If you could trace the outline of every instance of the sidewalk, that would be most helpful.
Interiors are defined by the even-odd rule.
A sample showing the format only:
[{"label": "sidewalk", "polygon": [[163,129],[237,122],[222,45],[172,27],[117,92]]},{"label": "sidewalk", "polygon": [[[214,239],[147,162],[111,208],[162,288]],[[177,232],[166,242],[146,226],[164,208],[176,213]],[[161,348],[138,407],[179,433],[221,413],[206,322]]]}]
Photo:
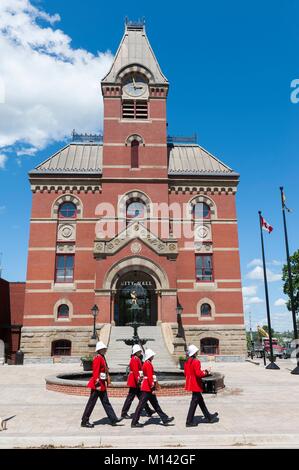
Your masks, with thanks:
[{"label": "sidewalk", "polygon": [[[91,418],[96,424],[95,429],[80,428],[80,420],[87,398],[46,391],[44,378],[55,373],[82,370],[78,364],[7,366],[0,367],[0,417],[5,418],[13,417],[7,423],[7,430],[0,433],[0,448],[53,446],[58,447],[109,447],[113,448],[160,447],[172,448],[183,447],[191,448],[222,447],[299,447],[299,377],[289,374],[294,365],[287,359],[278,362],[282,369],[278,371],[265,370],[263,366],[250,363],[220,363],[212,364],[213,370],[221,372],[225,375],[226,388],[217,395],[204,395],[207,405],[211,412],[219,411],[220,423],[209,424],[201,423],[195,428],[185,428],[185,421],[189,403],[189,397],[160,398],[161,407],[170,415],[175,415],[175,424],[168,427],[161,426],[155,414],[151,419],[142,416],[141,421],[147,425],[140,429],[131,429],[129,420],[124,420],[119,427],[110,427],[101,406],[97,406]],[[111,401],[118,416],[124,400],[112,397]],[[198,408],[197,420],[201,420],[201,413]],[[135,401],[130,412],[138,405]]]}]

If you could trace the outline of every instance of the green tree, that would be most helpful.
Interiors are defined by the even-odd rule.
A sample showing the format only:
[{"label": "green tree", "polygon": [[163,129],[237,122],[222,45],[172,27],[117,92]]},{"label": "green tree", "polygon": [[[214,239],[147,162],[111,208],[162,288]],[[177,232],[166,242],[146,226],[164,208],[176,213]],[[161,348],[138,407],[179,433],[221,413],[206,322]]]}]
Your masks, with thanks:
[{"label": "green tree", "polygon": [[[299,310],[299,250],[297,250],[291,257],[290,255],[290,260],[292,280],[294,295],[295,311],[298,316]],[[284,281],[283,292],[290,298],[287,302],[287,308],[291,311],[290,287],[288,270],[288,266],[289,265],[285,264],[282,269],[282,280]]]},{"label": "green tree", "polygon": [[[298,316],[299,310],[299,249],[290,257],[291,273],[292,277],[293,291],[295,311]],[[291,311],[290,290],[288,271],[287,264],[283,266],[282,274],[282,278],[284,282],[283,289],[284,293],[290,298],[287,302],[287,307],[289,311]],[[297,319],[297,327],[299,322],[299,319]]]}]

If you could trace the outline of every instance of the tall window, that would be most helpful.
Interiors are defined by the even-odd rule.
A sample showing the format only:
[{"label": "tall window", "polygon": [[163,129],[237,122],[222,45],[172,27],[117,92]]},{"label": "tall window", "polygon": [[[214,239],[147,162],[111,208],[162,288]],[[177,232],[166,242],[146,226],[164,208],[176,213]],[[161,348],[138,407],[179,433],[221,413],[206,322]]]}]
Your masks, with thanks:
[{"label": "tall window", "polygon": [[75,218],[76,216],[76,205],[71,202],[64,202],[59,206],[59,210],[58,213],[60,218]]},{"label": "tall window", "polygon": [[203,202],[198,202],[200,203],[196,203],[193,207],[193,218],[197,220],[205,219],[209,219],[210,217],[210,208],[207,204]]},{"label": "tall window", "polygon": [[210,317],[212,314],[212,312],[210,304],[206,303],[202,304],[200,309],[200,313],[202,317]]},{"label": "tall window", "polygon": [[212,255],[196,255],[196,280],[199,281],[212,281],[213,279],[213,270],[212,259]]},{"label": "tall window", "polygon": [[74,255],[57,255],[56,258],[56,266],[55,281],[59,283],[68,283],[73,282],[74,268]]},{"label": "tall window", "polygon": [[68,305],[64,304],[63,304],[59,306],[57,312],[57,318],[60,319],[69,318],[69,309]]},{"label": "tall window", "polygon": [[139,143],[137,140],[133,140],[131,143],[131,168],[138,168],[139,166]]}]

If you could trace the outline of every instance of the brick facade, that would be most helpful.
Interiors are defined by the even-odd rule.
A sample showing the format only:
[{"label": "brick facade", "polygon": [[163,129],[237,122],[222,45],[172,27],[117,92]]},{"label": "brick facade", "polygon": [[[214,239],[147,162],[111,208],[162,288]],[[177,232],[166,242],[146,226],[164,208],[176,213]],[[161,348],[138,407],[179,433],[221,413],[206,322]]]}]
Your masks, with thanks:
[{"label": "brick facade", "polygon": [[[122,50],[122,44],[111,70],[102,83],[104,106],[104,123],[103,144],[89,143],[74,143],[60,153],[62,162],[65,152],[74,152],[74,160],[81,151],[79,163],[82,167],[86,153],[93,151],[101,152],[101,168],[77,170],[68,155],[64,168],[56,171],[47,163],[29,174],[33,193],[22,343],[23,351],[29,356],[51,356],[51,342],[62,338],[72,342],[72,355],[80,355],[89,351],[88,336],[92,331],[93,320],[89,309],[95,304],[99,306],[98,327],[106,323],[114,323],[120,280],[135,272],[137,281],[144,275],[151,277],[156,297],[151,306],[151,317],[158,323],[176,323],[176,304],[183,306],[182,321],[187,341],[198,343],[205,338],[214,338],[219,341],[219,354],[243,356],[245,352],[245,340],[237,220],[235,203],[238,175],[229,169],[222,172],[217,170],[192,172],[188,168],[180,172],[170,171],[170,159],[176,159],[178,152],[182,162],[186,152],[202,152],[198,158],[224,165],[198,146],[175,146],[167,141],[166,110],[168,83],[162,73],[158,81],[159,65],[154,63],[151,75],[141,56],[139,67],[128,62],[111,80]],[[146,79],[148,119],[124,119],[122,113],[125,85],[121,77],[130,76],[136,68]],[[131,222],[131,236],[119,237],[118,223],[125,221],[127,204],[131,201],[143,202],[146,212],[145,219]],[[56,257],[63,254],[74,256],[73,280],[68,283],[55,282]],[[196,278],[196,256],[212,255],[213,275],[209,281]],[[190,222],[190,215],[195,204],[202,204],[209,208],[209,219]],[[59,216],[59,208],[63,202],[70,202],[77,207],[76,217],[62,220]],[[198,244],[196,237],[177,236],[177,229],[189,225],[205,234]],[[138,166],[132,165],[132,139],[138,139]],[[58,307],[63,304],[69,307],[69,318],[57,318]],[[123,40],[132,41],[139,33],[138,28],[132,31],[127,27]],[[112,233],[102,235],[103,225],[99,228],[98,221],[104,218]],[[209,317],[201,315],[202,303],[210,305],[211,311]],[[109,204],[115,211],[103,213],[100,204]],[[167,210],[156,210],[156,205],[163,203]],[[61,164],[55,155],[52,159],[53,164]],[[180,209],[179,214],[173,212],[172,205]],[[148,57],[149,51],[144,51],[144,58]],[[71,233],[68,239],[63,233]]]}]

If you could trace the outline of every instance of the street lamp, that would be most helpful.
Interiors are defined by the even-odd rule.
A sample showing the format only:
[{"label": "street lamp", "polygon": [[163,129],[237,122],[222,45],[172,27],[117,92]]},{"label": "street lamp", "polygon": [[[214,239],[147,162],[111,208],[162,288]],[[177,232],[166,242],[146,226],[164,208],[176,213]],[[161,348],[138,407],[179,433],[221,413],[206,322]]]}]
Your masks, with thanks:
[{"label": "street lamp", "polygon": [[176,306],[177,319],[178,329],[176,337],[179,338],[183,337],[182,336],[181,332],[182,326],[181,316],[183,311],[183,307],[178,303],[177,308]]},{"label": "street lamp", "polygon": [[97,305],[96,304],[91,308],[91,312],[93,317],[94,324],[93,327],[93,334],[91,338],[92,339],[97,339],[96,330],[96,318],[99,311],[99,309]]}]

